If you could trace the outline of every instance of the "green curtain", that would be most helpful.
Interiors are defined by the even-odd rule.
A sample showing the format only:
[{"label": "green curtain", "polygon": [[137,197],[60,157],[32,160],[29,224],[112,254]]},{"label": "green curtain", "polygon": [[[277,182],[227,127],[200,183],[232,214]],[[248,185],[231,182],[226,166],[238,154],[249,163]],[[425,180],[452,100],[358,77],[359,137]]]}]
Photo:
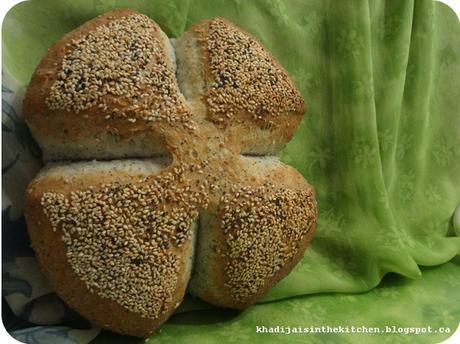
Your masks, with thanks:
[{"label": "green curtain", "polygon": [[[446,263],[460,252],[460,231],[455,232],[451,217],[460,199],[460,27],[457,16],[445,5],[430,0],[343,0],[192,0],[188,1],[144,0],[125,1],[119,0],[33,0],[18,5],[8,13],[3,25],[4,66],[24,85],[48,47],[65,33],[98,14],[117,7],[131,7],[149,15],[172,37],[177,37],[198,20],[215,16],[225,17],[260,39],[290,73],[304,96],[308,110],[295,136],[280,155],[282,160],[298,169],[317,190],[319,220],[317,232],[301,263],[263,298],[262,302],[285,299],[295,296],[327,292],[353,293],[370,292],[358,295],[320,294],[258,305],[241,314],[212,310],[176,315],[150,342],[165,342],[173,338],[177,343],[251,340],[265,342],[280,340],[305,342],[311,340],[379,342],[385,338],[389,341],[413,339],[412,335],[347,336],[343,335],[276,336],[255,334],[255,326],[258,322],[277,325],[345,324],[355,318],[365,324],[410,323],[415,324],[448,322],[454,331],[460,319],[460,300],[459,289],[460,267],[455,262],[436,268],[422,268]],[[182,312],[207,306],[189,299]],[[439,334],[417,335],[421,342],[430,342],[443,336]],[[381,287],[374,289],[388,272],[398,274],[386,279]]]}]

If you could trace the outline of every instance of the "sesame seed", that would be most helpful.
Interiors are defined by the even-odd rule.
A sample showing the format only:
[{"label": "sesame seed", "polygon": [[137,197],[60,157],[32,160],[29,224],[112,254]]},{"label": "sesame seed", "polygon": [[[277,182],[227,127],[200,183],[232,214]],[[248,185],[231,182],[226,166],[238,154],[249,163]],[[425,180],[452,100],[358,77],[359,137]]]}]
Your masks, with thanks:
[{"label": "sesame seed", "polygon": [[[156,319],[173,305],[175,293],[180,282],[178,278],[185,259],[180,249],[190,242],[190,229],[199,209],[207,207],[209,192],[220,191],[226,172],[209,171],[207,159],[200,163],[180,165],[156,176],[146,177],[132,183],[109,183],[67,193],[47,192],[42,195],[41,203],[54,231],[61,234],[70,266],[91,292],[115,301],[127,309],[147,318]],[[102,25],[69,42],[56,79],[45,102],[50,110],[64,110],[88,119],[88,110],[95,108],[106,121],[121,119],[132,125],[142,122],[163,122],[175,127],[177,123],[189,130],[198,130],[179,92],[172,68],[166,61],[167,52],[157,25],[144,15],[134,14]],[[221,196],[218,210],[225,241],[215,252],[224,258],[225,284],[235,301],[244,302],[256,294],[285,266],[295,257],[301,243],[315,224],[316,206],[311,190],[286,190],[268,183],[258,187],[236,185]],[[241,119],[241,113],[247,113],[251,119],[264,128],[273,126],[273,118],[286,113],[303,111],[303,100],[287,74],[257,41],[221,19],[215,19],[210,22],[208,37],[204,42],[212,78],[205,97],[208,118],[218,125]],[[191,139],[184,144],[208,145],[207,141],[199,142]],[[224,133],[220,131],[213,140],[222,141]],[[196,172],[191,181],[185,174],[189,172]],[[201,127],[196,137],[206,129]]]},{"label": "sesame seed", "polygon": [[255,294],[287,263],[298,253],[298,243],[303,240],[310,231],[315,221],[316,207],[313,195],[311,190],[300,190],[278,189],[272,184],[268,183],[259,187],[235,186],[228,193],[224,194],[220,204],[221,224],[222,231],[226,238],[226,249],[220,249],[218,253],[226,259],[225,271],[226,279],[225,286],[229,289],[232,296],[236,301],[244,302]]},{"label": "sesame seed", "polygon": [[[46,103],[50,110],[64,110],[77,115],[93,107],[97,107],[103,113],[103,117],[107,120],[118,118],[124,119],[133,124],[136,120],[153,121],[161,121],[171,123],[179,123],[190,129],[194,126],[189,123],[191,115],[188,109],[181,99],[172,68],[165,62],[167,54],[166,46],[160,38],[160,28],[145,15],[135,14],[111,21],[105,25],[100,25],[83,36],[73,39],[66,48],[66,53],[61,64],[57,79],[52,86]],[[115,104],[124,104],[122,109]]]},{"label": "sesame seed", "polygon": [[155,319],[168,309],[178,285],[178,277],[182,259],[174,247],[181,248],[190,238],[190,229],[194,220],[198,215],[197,207],[207,206],[207,195],[204,191],[198,192],[176,185],[185,170],[166,173],[134,183],[124,184],[114,183],[72,192],[68,195],[49,192],[44,193],[41,199],[41,203],[54,231],[61,231],[63,241],[67,250],[68,261],[76,274],[86,284],[87,288],[102,297],[116,301],[130,311],[138,313],[143,317]]},{"label": "sesame seed", "polygon": [[220,18],[216,18],[210,21],[206,50],[211,69],[213,80],[207,94],[206,99],[209,110],[209,117],[217,124],[224,123],[233,118],[235,113],[244,111],[250,114],[255,121],[266,127],[273,124],[271,120],[274,116],[289,112],[302,112],[304,104],[301,96],[290,79],[286,71],[279,66],[260,43],[247,34]]}]

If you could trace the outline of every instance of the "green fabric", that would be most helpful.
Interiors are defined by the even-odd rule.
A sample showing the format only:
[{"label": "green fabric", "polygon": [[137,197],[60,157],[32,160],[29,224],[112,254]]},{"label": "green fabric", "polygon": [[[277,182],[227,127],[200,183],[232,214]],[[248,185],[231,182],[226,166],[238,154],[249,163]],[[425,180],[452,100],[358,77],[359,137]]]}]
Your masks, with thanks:
[{"label": "green fabric", "polygon": [[[381,285],[364,294],[340,294],[328,293],[293,298],[286,300],[257,305],[240,314],[220,309],[174,315],[147,343],[152,344],[164,343],[187,344],[242,343],[262,343],[266,344],[277,343],[347,344],[396,343],[437,343],[449,337],[458,325],[460,317],[460,260],[434,268],[423,268],[423,278],[414,281],[395,275],[386,276]],[[407,331],[412,327],[431,327],[433,332],[429,334],[410,334],[314,333],[282,334],[256,333],[256,326],[274,327],[278,326],[303,327],[348,327],[351,333],[351,327],[375,327],[384,330],[386,326],[394,326]],[[144,340],[118,336],[104,331],[92,344],[135,344],[142,344]],[[449,334],[440,333],[439,327],[448,327],[453,331]]]},{"label": "green fabric", "polygon": [[[50,45],[68,31],[96,15],[117,7],[132,7],[149,15],[172,37],[176,37],[197,20],[218,15],[227,18],[259,38],[290,72],[306,99],[308,111],[295,136],[281,154],[282,159],[299,170],[316,189],[319,209],[319,220],[317,232],[301,263],[265,297],[264,302],[293,296],[324,292],[362,292],[375,287],[386,273],[392,272],[414,279],[421,277],[418,265],[431,266],[446,263],[460,252],[460,241],[451,224],[451,216],[460,198],[460,139],[460,25],[454,13],[444,5],[430,1],[410,1],[260,0],[256,1],[236,0],[169,0],[106,0],[33,0],[18,5],[9,12],[3,24],[4,62],[7,69],[25,85],[33,70]],[[256,306],[233,322],[207,327],[214,338],[234,327],[241,328],[255,319],[270,319],[274,314],[286,324],[291,320],[339,321],[334,314],[340,310],[339,300],[355,300],[354,308],[378,307],[383,310],[387,305],[379,299],[386,294],[377,291],[359,297],[328,295]],[[164,332],[177,331],[182,338],[191,340],[212,335],[202,333],[204,328],[173,320]],[[428,294],[440,292],[438,277],[420,281]],[[312,302],[319,307],[322,301],[329,303],[320,320],[308,310]],[[410,294],[415,283],[401,282],[401,287],[394,287],[394,295]],[[440,270],[439,278],[458,273],[458,268],[451,265]],[[458,308],[443,303],[443,310],[460,320]],[[251,328],[247,338],[266,340]],[[193,302],[181,310],[203,307]],[[436,277],[436,270],[427,269],[423,272]],[[372,309],[367,312],[369,322],[374,321]],[[394,306],[386,315],[394,314],[398,307]],[[201,317],[201,313],[191,313],[190,318]],[[300,319],[291,314],[294,308]]]}]

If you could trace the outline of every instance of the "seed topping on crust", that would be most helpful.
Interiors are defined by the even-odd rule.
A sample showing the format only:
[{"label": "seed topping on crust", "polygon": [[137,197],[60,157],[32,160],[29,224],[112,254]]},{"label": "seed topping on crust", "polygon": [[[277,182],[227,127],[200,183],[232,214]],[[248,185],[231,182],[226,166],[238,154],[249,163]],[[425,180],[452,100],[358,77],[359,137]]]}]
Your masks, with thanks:
[{"label": "seed topping on crust", "polygon": [[206,43],[206,52],[209,59],[212,74],[214,81],[208,90],[206,101],[210,110],[211,119],[216,122],[221,123],[242,111],[248,112],[252,118],[265,124],[270,123],[273,117],[288,112],[302,112],[304,104],[302,98],[286,72],[269,54],[260,43],[239,29],[219,18],[215,18],[210,23],[209,31]]},{"label": "seed topping on crust", "polygon": [[52,110],[64,110],[79,113],[94,107],[104,114],[105,119],[123,118],[132,123],[138,120],[152,121],[181,122],[189,126],[191,114],[181,99],[172,68],[167,61],[167,48],[161,37],[161,29],[146,16],[141,14],[134,14],[111,21],[90,31],[85,35],[72,40],[66,47],[66,53],[62,61],[61,69],[46,101],[47,106]]},{"label": "seed topping on crust", "polygon": [[221,227],[226,239],[227,248],[220,253],[227,260],[225,271],[227,279],[226,284],[235,300],[243,302],[258,292],[270,278],[276,274],[283,266],[297,254],[298,245],[311,229],[315,219],[316,207],[312,190],[279,190],[272,184],[268,183],[259,187],[235,187],[221,197]]},{"label": "seed topping on crust", "polygon": [[136,183],[125,184],[111,183],[95,188],[72,192],[68,195],[49,192],[42,194],[41,203],[54,231],[62,230],[62,238],[67,250],[68,261],[76,274],[83,280],[90,291],[95,292],[102,297],[114,300],[129,310],[148,318],[155,319],[166,310],[173,300],[183,262],[180,249],[189,242],[192,224],[198,215],[198,206],[206,206],[206,186],[195,191],[188,186],[179,187],[184,171],[177,167],[173,172],[163,174],[159,177],[143,178]]}]

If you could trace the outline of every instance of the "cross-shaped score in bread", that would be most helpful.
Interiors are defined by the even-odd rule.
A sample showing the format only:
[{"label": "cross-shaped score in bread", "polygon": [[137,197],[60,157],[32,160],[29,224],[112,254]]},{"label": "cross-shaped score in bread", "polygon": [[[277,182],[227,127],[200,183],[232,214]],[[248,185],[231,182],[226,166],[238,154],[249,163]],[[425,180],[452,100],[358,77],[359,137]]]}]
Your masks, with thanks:
[{"label": "cross-shaped score in bread", "polygon": [[297,171],[281,162],[274,156],[292,136],[304,113],[303,100],[285,71],[257,40],[219,17],[196,24],[181,37],[171,42],[148,16],[124,9],[107,13],[88,22],[66,35],[50,49],[34,73],[24,101],[24,116],[49,163],[28,187],[26,216],[31,241],[44,272],[57,293],[73,308],[99,326],[125,334],[145,337],[165,322],[181,302],[186,291],[212,304],[238,309],[247,308],[289,272],[302,257],[316,226],[316,206],[313,189]]}]

